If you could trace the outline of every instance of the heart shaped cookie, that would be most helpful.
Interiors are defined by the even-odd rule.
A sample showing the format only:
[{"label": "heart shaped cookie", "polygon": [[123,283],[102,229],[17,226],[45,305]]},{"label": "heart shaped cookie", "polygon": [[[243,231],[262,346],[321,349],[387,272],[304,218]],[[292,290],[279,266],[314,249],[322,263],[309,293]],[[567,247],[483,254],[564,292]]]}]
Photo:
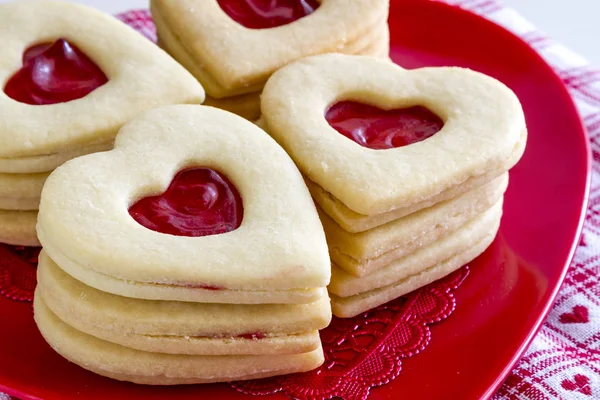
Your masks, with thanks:
[{"label": "heart shaped cookie", "polygon": [[405,70],[390,62],[371,57],[330,54],[310,57],[292,63],[274,73],[266,84],[261,97],[261,124],[287,151],[299,167],[320,210],[335,270],[330,287],[334,314],[341,317],[349,317],[384,303],[442,277],[481,254],[495,238],[501,216],[502,197],[507,185],[507,171],[518,162],[524,151],[527,133],[523,111],[515,93],[495,79],[467,69],[455,68],[428,68]]},{"label": "heart shaped cookie", "polygon": [[[367,216],[377,215],[412,206],[440,195],[447,190],[462,187],[464,192],[475,186],[469,181],[488,175],[499,176],[515,164],[523,154],[527,132],[522,108],[514,93],[498,81],[479,73],[461,68],[428,68],[405,70],[392,63],[368,57],[329,54],[307,58],[291,64],[276,72],[267,83],[263,92],[261,109],[268,132],[286,149],[309,180],[322,188],[338,201],[337,205]],[[382,150],[367,148],[344,136],[328,123],[325,117],[327,110],[338,102],[347,99],[387,110],[423,106],[443,120],[443,127],[433,136],[412,145]],[[321,195],[315,198],[321,205]]]},{"label": "heart shaped cookie", "polygon": [[0,38],[3,44],[3,51],[0,57],[0,79],[7,84],[0,93],[0,117],[2,124],[0,131],[0,172],[23,173],[50,171],[66,158],[63,153],[78,155],[102,144],[110,144],[121,126],[141,112],[162,105],[182,103],[201,103],[204,98],[203,89],[189,73],[170,57],[132,29],[110,16],[84,6],[58,1],[32,1],[0,5]]},{"label": "heart shaped cookie", "polygon": [[[116,138],[115,150],[81,157],[67,162],[52,173],[44,186],[39,214],[38,235],[46,252],[65,271],[88,285],[104,291],[125,296],[152,299],[231,303],[309,303],[321,298],[330,276],[329,257],[323,230],[308,191],[294,163],[272,139],[256,126],[232,114],[205,106],[172,106],[154,110],[127,124]],[[196,173],[183,177],[177,174],[196,168],[210,169],[210,174]],[[189,234],[190,230],[200,230],[202,234]],[[178,175],[185,184],[173,179]]]},{"label": "heart shaped cookie", "polygon": [[212,97],[219,98],[260,91],[266,80],[274,71],[290,62],[306,56],[338,51],[353,53],[358,52],[366,45],[354,44],[362,38],[380,37],[382,31],[387,30],[388,0],[357,0],[350,2],[342,0],[324,0],[319,2],[304,0],[268,1],[260,0],[227,1],[222,0],[151,1],[151,9],[161,43],[197,77]]},{"label": "heart shaped cookie", "polygon": [[301,372],[317,368],[324,361],[318,329],[326,327],[331,319],[331,305],[325,288],[331,277],[330,263],[324,232],[301,174],[282,148],[259,127],[233,114],[207,106],[181,105],[153,109],[123,126],[111,151],[83,156],[67,162],[50,174],[42,193],[37,229],[42,247],[34,305],[36,323],[46,341],[62,356],[87,369],[107,377],[145,384],[174,384],[220,382]]},{"label": "heart shaped cookie", "polygon": [[[112,17],[90,8],[66,2],[44,1],[34,1],[0,5],[0,39],[4,45],[0,58],[0,80],[4,82],[0,95],[0,210],[16,210],[10,220],[15,221],[23,217],[21,211],[37,210],[42,186],[48,173],[69,159],[82,155],[112,148],[115,134],[123,124],[140,113],[158,106],[182,103],[201,103],[204,99],[204,89],[189,73],[168,55],[130,28]],[[34,229],[17,236],[10,236],[17,231],[5,225],[0,225],[0,236],[8,242],[24,245],[37,241]]]},{"label": "heart shaped cookie", "polygon": [[100,375],[118,380],[151,385],[170,385],[193,384],[253,379],[308,371],[314,369],[323,363],[324,358],[321,346],[310,352],[295,354],[239,355],[226,355],[218,356],[186,354],[171,354],[146,352],[104,341],[74,328],[64,322],[51,311],[39,295],[34,298],[35,321],[42,335],[47,342],[52,344],[53,349],[70,361]]},{"label": "heart shaped cookie", "polygon": [[106,341],[147,352],[175,354],[224,355],[291,354],[309,352],[318,349],[320,342],[317,330],[325,328],[331,320],[331,309],[327,295],[309,304],[271,304],[257,305],[215,304],[184,302],[150,301],[122,297],[97,290],[78,281],[63,271],[42,251],[38,267],[38,284],[36,296],[40,296],[51,311],[63,321],[76,329]]},{"label": "heart shaped cookie", "polygon": [[332,283],[330,290],[333,313],[338,317],[347,318],[354,316],[411,292],[446,276],[477,257],[487,249],[494,240],[499,228],[502,211],[502,199],[499,202],[456,231],[433,244],[422,248],[409,255],[391,263],[383,269],[377,271],[366,277],[358,278],[335,266],[333,270]]},{"label": "heart shaped cookie", "polygon": [[493,206],[501,200],[508,184],[508,173],[494,180],[457,197],[424,209],[375,228],[358,233],[350,233],[342,228],[320,209],[319,214],[325,230],[332,260],[336,265],[357,277],[365,277],[422,248],[436,243],[465,225]]}]

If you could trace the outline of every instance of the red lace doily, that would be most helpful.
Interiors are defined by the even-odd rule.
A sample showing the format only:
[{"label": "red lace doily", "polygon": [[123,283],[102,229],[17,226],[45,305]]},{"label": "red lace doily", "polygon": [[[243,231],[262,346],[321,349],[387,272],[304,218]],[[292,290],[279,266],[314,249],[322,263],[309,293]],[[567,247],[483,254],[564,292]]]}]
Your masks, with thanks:
[{"label": "red lace doily", "polygon": [[232,387],[242,393],[256,395],[266,395],[280,392],[294,399],[311,400],[322,400],[337,397],[347,400],[366,400],[371,388],[387,384],[399,375],[402,367],[402,359],[414,356],[425,349],[429,343],[431,337],[429,325],[446,319],[455,309],[454,291],[462,283],[469,273],[467,266],[445,278],[406,296],[395,300],[350,319],[334,318],[330,326],[321,332],[321,337],[325,355],[325,362],[321,367],[311,372],[258,380],[231,383]]},{"label": "red lace doily", "polygon": [[40,248],[17,246],[11,246],[0,243],[0,293],[10,299],[20,301],[32,301],[34,291],[36,284],[36,276],[38,256]]}]

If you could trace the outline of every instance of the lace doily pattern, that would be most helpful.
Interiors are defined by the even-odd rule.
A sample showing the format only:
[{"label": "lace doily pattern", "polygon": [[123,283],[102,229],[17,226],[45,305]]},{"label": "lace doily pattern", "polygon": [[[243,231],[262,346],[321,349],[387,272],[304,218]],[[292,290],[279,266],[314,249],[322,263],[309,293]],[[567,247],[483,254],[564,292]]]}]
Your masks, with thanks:
[{"label": "lace doily pattern", "polygon": [[0,294],[10,299],[17,301],[32,301],[36,282],[37,260],[40,248],[17,246],[11,246],[0,243]]},{"label": "lace doily pattern", "polygon": [[267,395],[280,392],[294,399],[311,400],[322,400],[338,397],[348,400],[366,400],[371,388],[386,384],[393,380],[401,373],[402,359],[414,356],[424,350],[430,342],[431,336],[429,326],[448,318],[456,307],[454,292],[469,274],[469,268],[465,267],[445,278],[419,290],[350,319],[334,318],[331,325],[321,332],[326,362],[319,368],[307,373],[257,380],[231,383],[232,387],[242,393],[256,395]]}]

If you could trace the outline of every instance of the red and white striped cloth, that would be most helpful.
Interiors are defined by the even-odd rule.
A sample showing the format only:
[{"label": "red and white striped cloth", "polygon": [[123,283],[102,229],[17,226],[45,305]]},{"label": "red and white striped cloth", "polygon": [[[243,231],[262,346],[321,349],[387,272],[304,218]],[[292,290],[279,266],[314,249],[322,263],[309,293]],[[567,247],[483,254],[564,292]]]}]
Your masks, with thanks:
[{"label": "red and white striped cloth", "polygon": [[[570,270],[556,303],[547,320],[528,350],[499,391],[494,396],[494,400],[517,399],[600,399],[600,179],[600,96],[600,69],[595,69],[584,59],[563,46],[552,41],[514,10],[506,7],[498,0],[442,0],[473,11],[507,28],[524,39],[552,65],[569,89],[576,103],[589,132],[593,152],[592,185],[588,212],[581,242]],[[141,32],[150,38],[155,39],[155,30],[149,30],[144,26],[139,26]],[[11,400],[8,396],[0,393],[0,400]],[[135,22],[128,19],[128,23],[135,26]]]}]

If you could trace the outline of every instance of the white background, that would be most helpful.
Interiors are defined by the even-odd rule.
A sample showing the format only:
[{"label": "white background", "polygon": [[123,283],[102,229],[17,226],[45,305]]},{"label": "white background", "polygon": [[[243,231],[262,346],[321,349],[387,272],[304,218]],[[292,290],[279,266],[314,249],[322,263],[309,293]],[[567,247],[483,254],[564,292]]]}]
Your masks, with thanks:
[{"label": "white background", "polygon": [[[514,8],[545,32],[558,41],[566,45],[600,67],[600,0],[504,0],[506,4]],[[148,0],[75,0],[81,3],[89,4],[110,13],[114,13],[133,8],[147,7]],[[7,2],[11,0],[0,0],[0,3]]]}]

